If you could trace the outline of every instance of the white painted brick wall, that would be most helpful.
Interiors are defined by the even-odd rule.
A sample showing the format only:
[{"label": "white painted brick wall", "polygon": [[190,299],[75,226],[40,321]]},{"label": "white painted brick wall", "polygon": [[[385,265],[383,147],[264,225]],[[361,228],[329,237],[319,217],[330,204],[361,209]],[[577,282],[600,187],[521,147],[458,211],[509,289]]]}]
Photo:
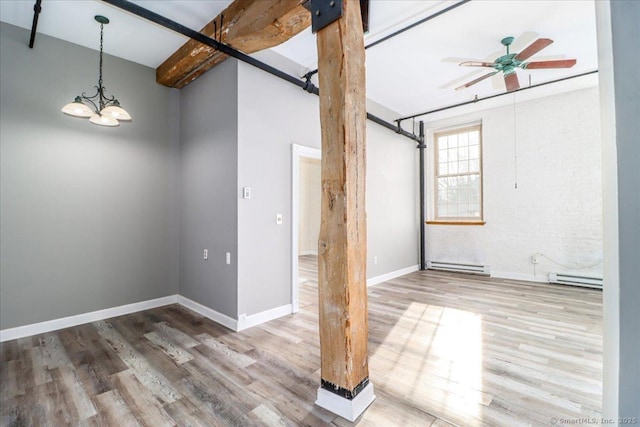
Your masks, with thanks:
[{"label": "white painted brick wall", "polygon": [[[535,268],[531,261],[531,255],[541,253],[567,266],[582,266],[597,263],[602,260],[603,235],[602,228],[601,151],[598,88],[590,88],[530,101],[498,107],[426,124],[431,139],[432,132],[441,128],[481,120],[483,125],[484,217],[486,224],[482,226],[460,226],[428,225],[427,230],[427,260],[477,263],[491,266],[492,276],[530,280],[547,281],[549,272],[560,272],[602,277],[602,263],[587,269],[568,268],[557,265],[543,257]],[[433,215],[433,144],[430,138],[428,142],[428,208],[429,220]]]}]

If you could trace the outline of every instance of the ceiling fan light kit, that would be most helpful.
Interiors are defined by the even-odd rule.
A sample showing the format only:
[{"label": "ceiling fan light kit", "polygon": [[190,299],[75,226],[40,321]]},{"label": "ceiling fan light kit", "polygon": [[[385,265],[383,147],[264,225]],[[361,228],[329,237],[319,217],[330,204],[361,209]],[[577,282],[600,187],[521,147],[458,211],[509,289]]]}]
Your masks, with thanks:
[{"label": "ceiling fan light kit", "polygon": [[93,18],[100,24],[100,42],[99,79],[95,94],[89,97],[84,93],[75,97],[74,101],[64,106],[61,110],[64,114],[81,118],[89,118],[91,123],[98,125],[114,127],[119,125],[120,121],[128,121],[132,120],[131,115],[125,110],[121,106],[119,102],[114,96],[108,97],[105,93],[106,88],[103,85],[102,73],[103,65],[103,29],[104,25],[109,23],[109,19],[101,15],[97,15]]},{"label": "ceiling fan light kit", "polygon": [[500,72],[503,72],[507,93],[521,88],[516,73],[516,68],[527,69],[542,69],[569,68],[577,64],[575,59],[560,60],[538,61],[527,62],[526,60],[554,42],[547,38],[539,38],[521,52],[519,53],[510,53],[510,45],[514,42],[514,37],[509,36],[502,39],[501,42],[506,48],[506,54],[499,57],[493,62],[479,61],[466,61],[461,63],[460,66],[466,66],[492,68],[495,70],[456,88],[456,90],[462,90],[490,77]]}]

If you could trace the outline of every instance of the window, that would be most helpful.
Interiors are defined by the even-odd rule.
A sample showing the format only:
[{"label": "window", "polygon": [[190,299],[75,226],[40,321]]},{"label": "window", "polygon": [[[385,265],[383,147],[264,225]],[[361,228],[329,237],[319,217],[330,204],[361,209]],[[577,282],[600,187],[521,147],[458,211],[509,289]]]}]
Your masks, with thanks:
[{"label": "window", "polygon": [[477,223],[482,221],[482,190],[481,145],[481,125],[472,126],[434,134],[436,170],[435,183],[436,192],[435,215],[435,220],[443,222]]}]

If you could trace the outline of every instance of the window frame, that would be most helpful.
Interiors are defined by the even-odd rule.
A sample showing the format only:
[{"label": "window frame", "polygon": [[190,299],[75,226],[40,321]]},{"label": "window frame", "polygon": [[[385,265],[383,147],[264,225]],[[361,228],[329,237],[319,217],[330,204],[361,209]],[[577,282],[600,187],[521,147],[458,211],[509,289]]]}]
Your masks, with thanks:
[{"label": "window frame", "polygon": [[[434,194],[433,203],[434,201],[433,220],[427,222],[427,224],[456,225],[484,225],[484,208],[483,185],[484,181],[483,172],[483,146],[482,123],[476,123],[478,124],[464,125],[433,132],[434,160],[434,171],[433,176]],[[476,174],[480,179],[479,192],[479,217],[440,216],[438,210],[438,198],[439,194],[438,179],[443,177],[460,176],[471,176]],[[477,172],[472,172],[449,174],[440,174],[439,147],[438,141],[440,137],[470,132],[475,130],[478,130],[479,162],[479,167]]]}]

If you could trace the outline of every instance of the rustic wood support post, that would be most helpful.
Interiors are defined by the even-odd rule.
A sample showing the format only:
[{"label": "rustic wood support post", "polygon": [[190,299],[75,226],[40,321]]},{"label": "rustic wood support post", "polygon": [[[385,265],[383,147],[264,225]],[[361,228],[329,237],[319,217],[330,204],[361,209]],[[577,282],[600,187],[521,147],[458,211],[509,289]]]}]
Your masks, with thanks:
[{"label": "rustic wood support post", "polygon": [[317,404],[351,421],[355,420],[374,400],[373,385],[369,382],[367,343],[368,338],[366,272],[365,153],[366,116],[365,53],[359,0],[344,0],[342,17],[317,32],[317,43],[319,62],[320,110],[322,134],[322,191],[321,224],[319,243],[319,315],[321,358],[321,386],[318,391]]}]

